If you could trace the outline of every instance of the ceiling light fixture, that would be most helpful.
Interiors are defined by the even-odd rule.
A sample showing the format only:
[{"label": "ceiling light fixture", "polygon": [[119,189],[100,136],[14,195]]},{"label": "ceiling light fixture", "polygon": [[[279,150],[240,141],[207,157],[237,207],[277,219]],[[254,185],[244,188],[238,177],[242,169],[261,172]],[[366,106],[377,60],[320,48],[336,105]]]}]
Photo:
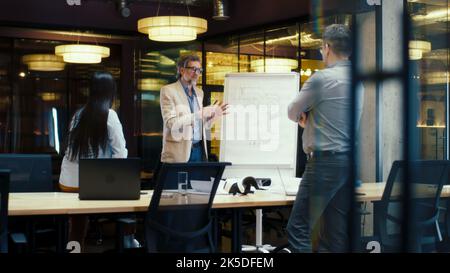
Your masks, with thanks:
[{"label": "ceiling light fixture", "polygon": [[428,21],[431,22],[445,22],[449,21],[450,8],[439,8],[441,9],[436,9],[428,12],[428,13],[424,15],[420,14],[412,16],[412,20],[416,22]]},{"label": "ceiling light fixture", "polygon": [[420,60],[425,52],[426,53],[427,53],[431,51],[431,43],[427,41],[421,40],[413,40],[409,41],[409,56],[410,60]]},{"label": "ceiling light fixture", "polygon": [[166,84],[167,84],[167,80],[161,79],[150,78],[146,78],[144,79],[140,79],[138,82],[138,89],[142,91],[160,91],[161,87]]},{"label": "ceiling light fixture", "polygon": [[70,63],[80,63],[91,64],[100,63],[102,59],[110,56],[110,50],[108,47],[95,45],[79,44],[68,44],[66,45],[60,45],[55,47],[55,54],[58,56],[62,56],[64,61]]},{"label": "ceiling light fixture", "polygon": [[227,0],[215,0],[213,1],[214,7],[214,13],[212,17],[215,20],[221,21],[230,19],[229,18],[228,11],[228,4]]},{"label": "ceiling light fixture", "polygon": [[38,96],[44,101],[56,101],[60,99],[61,98],[61,94],[53,92],[43,92],[38,94]]},{"label": "ceiling light fixture", "polygon": [[291,70],[297,68],[298,66],[298,61],[293,59],[285,58],[268,58],[270,59],[265,59],[265,63],[264,64],[264,59],[260,59],[252,60],[251,63],[251,68],[256,72],[263,72],[276,73],[291,72]]},{"label": "ceiling light fixture", "polygon": [[206,32],[207,28],[207,21],[204,19],[195,17],[177,16],[158,16],[154,17],[149,17],[138,20],[138,31],[147,34],[150,40],[166,42],[175,42],[196,40],[198,34]]},{"label": "ceiling light fixture", "polygon": [[64,70],[65,66],[65,64],[62,57],[61,56],[57,56],[53,54],[31,54],[27,55],[22,56],[22,62],[27,65],[28,65],[29,70],[40,71],[60,71]]},{"label": "ceiling light fixture", "polygon": [[142,33],[147,34],[150,40],[165,42],[172,42],[191,41],[196,39],[198,34],[203,33],[207,31],[207,21],[204,19],[196,17],[191,17],[189,9],[186,2],[186,4],[188,11],[188,16],[158,16],[159,12],[159,7],[158,5],[157,15],[152,17],[143,18],[138,21],[138,31]]}]

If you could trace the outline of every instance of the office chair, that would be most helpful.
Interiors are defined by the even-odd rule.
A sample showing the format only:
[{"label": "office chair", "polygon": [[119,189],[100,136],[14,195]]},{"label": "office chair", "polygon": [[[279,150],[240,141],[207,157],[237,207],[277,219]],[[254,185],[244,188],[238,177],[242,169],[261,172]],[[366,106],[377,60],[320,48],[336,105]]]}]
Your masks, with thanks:
[{"label": "office chair", "polygon": [[443,199],[445,200],[441,200],[440,209],[440,218],[439,225],[440,229],[442,232],[442,241],[438,243],[438,252],[450,252],[450,208],[450,199],[448,198]]},{"label": "office chair", "polygon": [[[121,253],[125,251],[125,247],[123,239],[125,238],[125,230],[127,226],[136,225],[137,223],[136,218],[124,217],[120,217],[116,220],[117,224],[117,228],[116,245],[117,252]],[[158,160],[157,160],[153,171],[153,175],[150,181],[144,185],[141,184],[143,190],[154,190],[161,168],[162,164],[160,160],[162,154],[159,154]],[[97,228],[99,235],[97,241],[100,242],[102,241],[102,237],[101,232],[99,228]]]},{"label": "office chair", "polygon": [[[41,154],[0,154],[0,168],[10,169],[10,185],[9,190],[11,193],[16,192],[53,192],[55,190],[52,178],[52,172],[51,155]],[[12,226],[23,226],[19,229],[25,229],[24,236],[22,232],[11,234],[14,236],[13,240],[25,245],[33,253],[36,249],[36,245],[40,244],[36,241],[47,241],[53,237],[56,237],[56,222],[54,217],[39,217],[39,224],[31,218],[27,218],[26,221],[20,221],[24,219],[13,219]]]},{"label": "office chair", "polygon": [[147,178],[141,185],[142,186],[142,190],[152,190],[154,189],[158,174],[160,170],[162,162],[160,161],[161,155],[159,154],[158,158],[153,166],[152,170],[152,174],[153,174],[151,178]]},{"label": "office chair", "polygon": [[[395,161],[391,168],[381,200],[377,205],[375,213],[375,224],[378,229],[382,252],[394,252],[403,251],[402,246],[406,245],[408,251],[417,252],[421,252],[425,246],[433,245],[442,240],[441,234],[438,222],[439,218],[439,209],[440,197],[443,186],[449,179],[449,170],[447,161]],[[411,219],[409,223],[404,223],[402,218],[403,212],[403,203],[406,199],[403,195],[403,189],[404,183],[408,183],[411,193],[408,197],[409,207]],[[402,237],[399,232],[402,224],[408,224],[409,234],[408,242],[402,242]],[[404,180],[404,175],[407,171],[408,182]]]},{"label": "office chair", "polygon": [[0,253],[8,253],[8,208],[9,186],[9,182],[10,174],[9,170],[0,170]]},{"label": "office chair", "polygon": [[161,156],[159,156],[159,159],[158,159],[153,171],[152,184],[152,189],[154,189],[157,181],[158,179],[159,174],[161,170],[162,162],[160,160]]},{"label": "office chair", "polygon": [[[178,252],[182,253],[199,252],[215,252],[215,246],[212,234],[212,223],[211,208],[220,179],[226,166],[232,164],[224,162],[210,162],[206,163],[163,163],[160,170],[152,197],[145,220],[145,228],[146,246],[148,252]],[[209,193],[204,194],[198,194],[188,191],[185,195],[177,192],[177,176],[178,172],[187,172],[190,180],[196,180],[211,181],[212,185]]]},{"label": "office chair", "polygon": [[10,178],[10,170],[0,170],[0,253],[7,253],[11,251],[11,247],[8,247],[8,240],[12,243],[13,249],[18,253],[25,253],[27,244],[26,238],[24,234],[22,233],[8,233],[8,209]]}]

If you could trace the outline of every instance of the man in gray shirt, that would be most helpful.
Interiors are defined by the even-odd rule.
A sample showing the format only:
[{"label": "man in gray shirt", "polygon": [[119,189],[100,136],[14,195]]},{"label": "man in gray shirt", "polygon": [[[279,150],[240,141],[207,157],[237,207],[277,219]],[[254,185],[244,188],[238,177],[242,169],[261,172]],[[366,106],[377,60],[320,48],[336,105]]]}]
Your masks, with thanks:
[{"label": "man in gray shirt", "polygon": [[[322,252],[344,252],[348,250],[348,233],[347,235],[351,186],[350,159],[351,145],[350,141],[351,129],[351,114],[356,114],[358,123],[362,112],[362,100],[356,99],[356,113],[351,113],[351,64],[348,58],[351,54],[351,34],[347,26],[336,24],[327,27],[324,32],[321,53],[327,68],[317,72],[303,84],[301,91],[288,107],[288,117],[305,129],[302,136],[303,144],[303,149],[308,159],[301,183],[287,227],[289,243],[295,252],[311,252],[311,230],[317,230],[318,238],[318,246],[313,249]],[[360,89],[358,97],[362,95]]]}]

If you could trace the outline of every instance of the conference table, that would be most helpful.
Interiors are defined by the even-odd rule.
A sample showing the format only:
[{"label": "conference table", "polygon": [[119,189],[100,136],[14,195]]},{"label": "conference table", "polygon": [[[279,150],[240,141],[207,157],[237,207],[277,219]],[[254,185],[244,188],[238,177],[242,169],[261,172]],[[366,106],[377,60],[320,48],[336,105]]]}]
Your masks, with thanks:
[{"label": "conference table", "polygon": [[[79,200],[77,193],[54,192],[34,193],[10,193],[9,198],[8,216],[59,215],[88,214],[121,213],[133,213],[146,212],[148,208],[152,195],[152,191],[141,191],[141,198],[138,200],[132,200],[122,201],[118,200],[110,201],[91,201]],[[241,248],[241,210],[244,208],[261,208],[291,206],[295,200],[295,196],[288,196],[283,193],[276,193],[269,191],[262,191],[258,190],[254,194],[242,195],[216,195],[213,204],[213,209],[232,209],[233,214],[232,223],[232,252],[239,252]],[[356,199],[357,202],[375,202],[381,200],[382,195],[385,187],[385,183],[381,182],[379,183],[364,183],[356,189],[357,194]],[[450,197],[450,185],[445,185],[442,191],[441,197]]]},{"label": "conference table", "polygon": [[[356,188],[356,201],[361,202],[376,202],[381,200],[386,184],[385,182],[377,182],[379,183],[371,182],[362,183],[361,187]],[[425,184],[419,184],[419,187],[415,187],[416,193],[421,192],[426,193],[428,189],[431,189],[430,193],[434,191],[434,186]],[[450,198],[450,185],[444,185],[441,194],[441,198]]]},{"label": "conference table", "polygon": [[[55,192],[33,193],[10,193],[8,213],[9,216],[28,216],[51,215],[65,216],[79,214],[131,213],[142,213],[147,211],[152,195],[153,191],[150,190],[141,192],[141,198],[138,200],[116,200],[110,201],[96,200],[89,201],[83,200],[79,200],[77,193]],[[242,234],[241,223],[241,213],[243,208],[252,208],[275,207],[289,206],[293,204],[296,196],[287,196],[284,194],[265,191],[257,191],[253,194],[243,195],[216,195],[214,199],[213,209],[231,209],[232,213],[232,252],[240,252]],[[180,197],[176,193],[172,199],[174,203],[180,203]],[[57,251],[62,252],[64,247],[60,244]],[[199,195],[199,198],[204,200],[204,195]],[[169,199],[166,198],[161,200],[167,201]],[[192,198],[195,199],[195,193]]]},{"label": "conference table", "polygon": [[[32,193],[10,193],[8,215],[15,216],[48,215],[81,214],[116,213],[137,212],[146,212],[151,199],[152,194],[151,190],[141,191],[141,198],[138,200],[90,201],[78,200],[78,193],[54,192]],[[276,193],[269,191],[255,191],[255,194],[241,195],[216,195],[213,204],[213,208],[217,209],[230,208],[245,208],[287,206],[292,205],[296,196],[288,196],[282,193]],[[381,200],[385,185],[384,181],[379,183],[364,183],[356,189],[357,194],[355,199],[359,202],[375,202]],[[441,197],[450,197],[450,185],[445,185],[441,193]]]},{"label": "conference table", "polygon": [[[90,201],[82,200],[78,200],[78,193],[55,192],[33,193],[10,193],[9,198],[9,216],[16,216],[43,215],[86,214],[115,213],[143,212],[147,211],[152,195],[152,190],[141,191],[141,198],[138,200],[112,200],[94,200]],[[268,191],[257,191],[253,194],[243,195],[216,195],[213,204],[213,209],[278,206],[291,206],[296,196],[287,196],[284,194],[273,193]]]}]

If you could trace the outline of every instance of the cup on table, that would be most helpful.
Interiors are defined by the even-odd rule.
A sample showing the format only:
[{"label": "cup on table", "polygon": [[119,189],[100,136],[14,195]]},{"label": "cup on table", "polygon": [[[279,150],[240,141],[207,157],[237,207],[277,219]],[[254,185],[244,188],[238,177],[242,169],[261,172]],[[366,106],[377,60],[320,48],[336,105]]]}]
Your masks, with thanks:
[{"label": "cup on table", "polygon": [[188,180],[188,173],[186,172],[178,172],[178,193],[183,194],[181,195],[185,195],[187,194]]}]

